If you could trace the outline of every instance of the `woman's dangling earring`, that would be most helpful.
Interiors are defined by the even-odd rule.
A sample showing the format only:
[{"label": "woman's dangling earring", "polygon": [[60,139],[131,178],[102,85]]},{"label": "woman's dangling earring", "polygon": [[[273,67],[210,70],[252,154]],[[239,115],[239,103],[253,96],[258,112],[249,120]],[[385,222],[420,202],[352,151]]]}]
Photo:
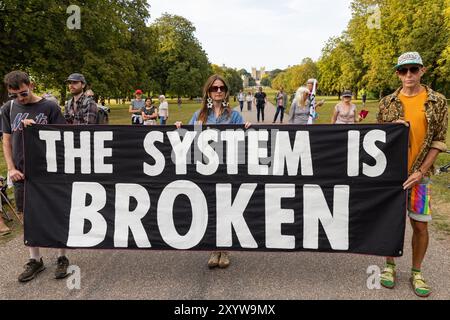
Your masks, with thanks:
[{"label": "woman's dangling earring", "polygon": [[229,106],[229,103],[224,100],[222,103],[222,105],[225,109],[226,108]]},{"label": "woman's dangling earring", "polygon": [[207,100],[207,107],[208,109],[212,109],[213,105],[213,101],[212,98],[209,97]]}]

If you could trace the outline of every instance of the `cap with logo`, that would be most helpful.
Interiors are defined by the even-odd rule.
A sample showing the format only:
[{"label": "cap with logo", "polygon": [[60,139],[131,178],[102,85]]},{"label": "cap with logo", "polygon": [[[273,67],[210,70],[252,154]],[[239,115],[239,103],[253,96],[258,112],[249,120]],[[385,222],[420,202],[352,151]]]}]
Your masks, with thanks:
[{"label": "cap with logo", "polygon": [[397,69],[401,67],[401,66],[408,65],[419,65],[423,66],[423,62],[421,57],[419,53],[417,52],[408,52],[403,54],[398,58],[398,62],[394,69]]}]

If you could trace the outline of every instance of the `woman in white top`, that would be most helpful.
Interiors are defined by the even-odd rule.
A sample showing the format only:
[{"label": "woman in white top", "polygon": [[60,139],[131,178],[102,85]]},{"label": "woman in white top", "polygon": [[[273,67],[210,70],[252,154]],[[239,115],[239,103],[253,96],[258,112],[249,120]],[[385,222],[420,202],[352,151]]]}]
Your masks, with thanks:
[{"label": "woman in white top", "polygon": [[303,86],[297,89],[297,90],[289,112],[289,123],[292,124],[307,125],[309,117],[310,111],[308,104],[308,100],[310,93],[309,89]]},{"label": "woman in white top", "polygon": [[253,96],[251,92],[248,92],[248,94],[246,96],[247,105],[248,111],[251,111],[252,108]]},{"label": "woman in white top", "polygon": [[332,119],[332,124],[353,124],[362,120],[357,114],[356,105],[352,103],[352,92],[348,90],[345,90],[342,96],[342,101],[335,106],[335,110]]},{"label": "woman in white top", "polygon": [[165,125],[169,116],[169,106],[167,101],[164,95],[160,95],[159,98],[160,103],[159,107],[159,111],[160,125]]}]

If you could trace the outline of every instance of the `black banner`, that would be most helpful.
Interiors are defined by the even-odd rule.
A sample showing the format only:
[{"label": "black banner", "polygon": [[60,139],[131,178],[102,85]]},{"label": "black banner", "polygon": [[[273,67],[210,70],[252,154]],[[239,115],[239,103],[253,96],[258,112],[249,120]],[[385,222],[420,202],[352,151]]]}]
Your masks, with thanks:
[{"label": "black banner", "polygon": [[406,193],[401,186],[407,177],[407,155],[408,129],[402,124],[370,125],[256,126],[245,131],[241,126],[212,126],[202,127],[186,126],[179,130],[172,126],[61,126],[35,125],[25,130],[25,244],[29,246],[61,248],[111,248],[201,250],[301,251],[346,252],[390,256],[402,256],[406,211]]}]

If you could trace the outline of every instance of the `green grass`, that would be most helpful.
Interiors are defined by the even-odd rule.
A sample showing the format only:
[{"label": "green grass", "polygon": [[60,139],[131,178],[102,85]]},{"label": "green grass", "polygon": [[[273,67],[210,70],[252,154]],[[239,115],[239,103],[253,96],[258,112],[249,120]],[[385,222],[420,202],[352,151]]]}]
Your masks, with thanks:
[{"label": "green grass", "polygon": [[[432,226],[441,231],[446,235],[450,235],[450,189],[447,188],[450,181],[450,173],[435,176],[433,180],[433,205],[434,205]],[[201,105],[192,101],[184,100],[180,111],[175,100],[169,100],[169,118],[168,123],[172,125],[176,121],[181,121],[187,124],[195,111],[200,109]],[[131,116],[128,112],[129,104],[111,104],[110,124],[119,125],[129,125]],[[325,105],[320,108],[319,113],[319,117],[317,123],[330,123],[333,109],[339,101],[336,97],[324,97],[318,96],[318,101],[325,99]],[[363,123],[375,123],[378,106],[378,101],[368,101],[365,109],[369,110],[369,114]],[[23,230],[19,224],[16,223],[8,225],[14,230],[12,234],[0,239],[0,245],[20,234]],[[436,163],[438,167],[450,162],[450,154],[441,154]],[[0,150],[0,175],[6,176],[6,165],[3,156],[3,150]],[[273,104],[276,91],[271,89],[264,89],[268,96],[268,100]],[[450,147],[450,129],[447,135],[447,143]],[[362,102],[358,100],[354,101],[361,110]],[[7,190],[11,198],[13,197],[11,190]],[[232,106],[238,105],[232,101]]]}]

